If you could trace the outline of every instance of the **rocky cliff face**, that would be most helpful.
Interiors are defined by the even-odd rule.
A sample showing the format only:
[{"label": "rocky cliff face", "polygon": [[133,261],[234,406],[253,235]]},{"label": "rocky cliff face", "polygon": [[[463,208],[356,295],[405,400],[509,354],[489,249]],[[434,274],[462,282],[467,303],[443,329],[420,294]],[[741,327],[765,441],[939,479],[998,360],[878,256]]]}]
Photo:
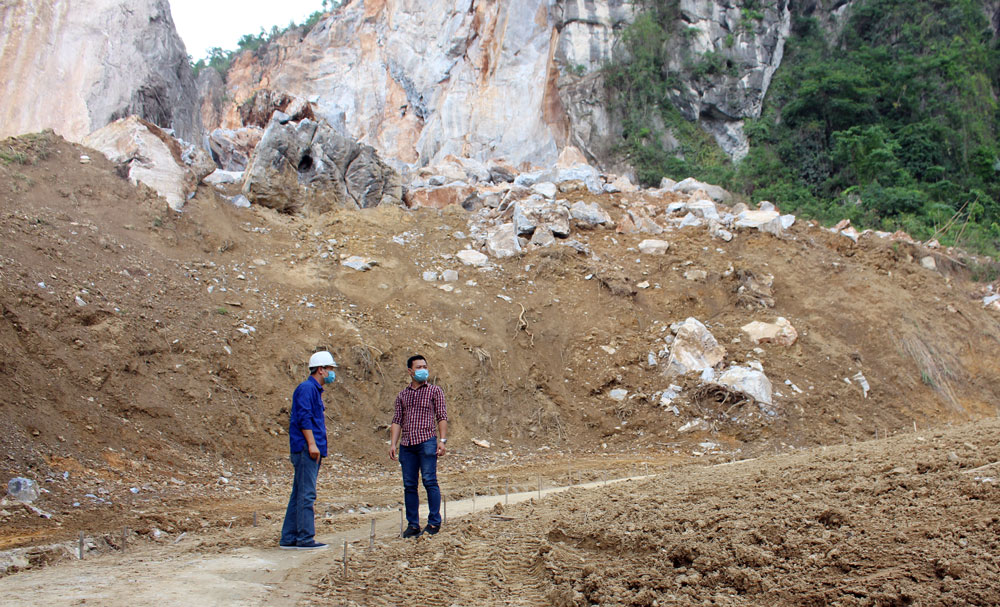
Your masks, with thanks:
[{"label": "rocky cliff face", "polygon": [[[354,0],[304,36],[293,31],[256,55],[242,54],[228,74],[226,96],[234,101],[214,126],[240,128],[238,107],[261,89],[284,91],[314,101],[318,115],[350,135],[405,163],[435,163],[449,154],[480,159],[504,157],[515,163],[552,163],[563,146],[572,144],[584,151],[592,162],[608,167],[619,130],[609,109],[599,68],[622,51],[617,38],[639,9],[631,0],[517,0],[487,3],[470,0]],[[731,67],[719,75],[684,76],[671,98],[687,118],[698,121],[736,161],[748,152],[741,120],[759,115],[764,96],[781,59],[791,19],[787,0],[770,1],[750,23],[735,0],[681,0],[679,15],[691,34],[671,42],[679,74],[690,68],[688,58],[716,52]],[[215,108],[204,108],[202,116],[220,115]]]},{"label": "rocky cliff face", "polygon": [[0,137],[50,128],[74,141],[118,118],[135,114],[159,126],[173,129],[185,139],[196,139],[200,131],[197,94],[184,47],[174,28],[168,0],[0,0]]}]

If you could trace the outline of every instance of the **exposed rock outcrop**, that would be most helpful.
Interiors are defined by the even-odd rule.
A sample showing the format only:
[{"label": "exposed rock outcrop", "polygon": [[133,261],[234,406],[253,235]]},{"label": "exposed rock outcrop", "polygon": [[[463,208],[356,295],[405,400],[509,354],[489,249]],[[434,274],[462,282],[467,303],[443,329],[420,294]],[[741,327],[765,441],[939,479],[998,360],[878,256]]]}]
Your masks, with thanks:
[{"label": "exposed rock outcrop", "polygon": [[99,151],[114,163],[124,166],[130,180],[135,184],[142,183],[152,188],[165,199],[172,209],[179,211],[203,179],[215,170],[215,165],[206,153],[199,148],[179,141],[155,125],[134,115],[111,123],[85,137],[82,143]]},{"label": "exposed rock outcrop", "polygon": [[246,53],[237,58],[227,77],[227,94],[233,101],[219,127],[236,129],[245,125],[236,108],[263,86],[290,93],[314,102],[316,114],[342,132],[406,163],[434,164],[450,154],[484,161],[502,156],[516,166],[526,161],[550,166],[568,140],[570,127],[557,87],[558,65],[552,60],[560,40],[551,0],[524,0],[512,3],[474,3],[469,0],[391,0],[383,2],[351,2],[317,25],[305,37],[295,31],[273,42],[260,57]]},{"label": "exposed rock outcrop", "polygon": [[284,212],[323,212],[340,205],[367,208],[383,204],[401,204],[403,192],[399,175],[379,158],[374,149],[342,136],[327,124],[308,119],[294,121],[286,114],[275,112],[263,134],[247,169],[242,193],[251,201]]},{"label": "exposed rock outcrop", "polygon": [[[782,61],[785,41],[791,30],[792,16],[788,0],[779,0],[761,7],[755,14],[741,10],[741,4],[730,0],[681,0],[679,6],[681,23],[688,35],[672,38],[665,56],[671,57],[667,69],[679,75],[682,84],[669,93],[670,100],[688,120],[695,120],[715,138],[720,147],[737,162],[749,152],[748,140],[743,131],[743,119],[760,117],[764,98],[774,73]],[[708,65],[712,68],[692,69],[691,65]]]},{"label": "exposed rock outcrop", "polygon": [[118,118],[136,114],[159,127],[172,129],[183,139],[198,140],[201,123],[197,108],[197,92],[185,49],[173,26],[168,0],[6,0],[0,4],[0,137],[51,128],[69,140],[80,141],[84,136]]},{"label": "exposed rock outcrop", "polygon": [[[582,150],[590,163],[603,168],[615,167],[613,150],[621,129],[609,107],[600,67],[621,52],[617,37],[642,7],[632,0],[522,0],[518,2],[475,3],[470,0],[387,0],[376,2],[354,0],[308,31],[296,28],[259,51],[238,56],[228,74],[226,96],[233,100],[217,126],[234,130],[250,124],[245,106],[262,88],[289,93],[314,103],[316,115],[347,135],[382,151],[387,157],[421,166],[436,163],[451,155],[485,161],[501,155],[514,164],[551,165],[561,148],[571,144]],[[788,0],[779,0],[749,14],[732,0],[680,0],[678,26],[689,35],[671,37],[666,54],[674,58],[668,68],[679,75],[679,85],[669,95],[686,118],[699,121],[733,159],[739,160],[749,151],[741,121],[760,115],[763,98],[782,57],[792,20]],[[719,70],[696,70],[691,67],[710,58],[724,64]]]}]

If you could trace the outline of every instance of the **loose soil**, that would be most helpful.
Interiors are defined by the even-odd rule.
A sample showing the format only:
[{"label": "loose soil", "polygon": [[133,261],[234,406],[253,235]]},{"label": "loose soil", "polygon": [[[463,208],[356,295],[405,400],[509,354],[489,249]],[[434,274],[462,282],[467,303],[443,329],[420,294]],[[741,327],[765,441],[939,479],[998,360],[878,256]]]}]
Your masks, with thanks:
[{"label": "loose soil", "polygon": [[[7,503],[0,511],[0,549],[26,550],[7,574],[67,558],[40,546],[73,541],[82,530],[106,561],[129,567],[131,552],[116,554],[122,527],[153,562],[182,554],[229,558],[243,550],[265,550],[279,522],[289,478],[286,429],[289,399],[311,351],[328,347],[340,363],[337,384],[325,394],[332,451],[324,466],[318,506],[323,533],[356,531],[370,514],[393,517],[399,501],[398,471],[384,453],[393,397],[405,380],[405,358],[421,351],[448,396],[451,452],[440,466],[449,499],[519,490],[636,475],[649,469],[656,479],[548,497],[536,505],[511,507],[515,521],[481,516],[427,541],[392,543],[359,562],[350,580],[302,574],[302,601],[393,605],[421,579],[426,604],[711,604],[995,604],[997,490],[960,471],[997,460],[995,417],[1000,393],[998,315],[980,305],[984,286],[969,281],[964,261],[953,254],[864,235],[858,242],[799,221],[786,239],[744,230],[726,244],[699,228],[669,232],[667,255],[640,255],[636,245],[649,235],[574,230],[592,256],[558,245],[476,271],[453,257],[468,244],[470,214],[459,208],[342,210],[315,217],[286,216],[263,208],[236,209],[206,186],[177,214],[147,188],[132,186],[98,153],[44,134],[0,143],[8,153],[0,167],[0,479],[27,475],[47,490],[36,503],[51,519]],[[727,351],[726,363],[760,362],[777,391],[771,415],[752,402],[723,403],[695,390],[695,378],[668,378],[647,357],[663,348],[670,324],[691,316],[705,322]],[[741,325],[786,317],[800,333],[792,347],[749,344]],[[594,196],[574,190],[567,199],[597,200],[618,219],[625,205],[666,205],[644,193]],[[739,290],[748,277],[775,277],[769,301]],[[654,398],[672,382],[686,387],[674,414]],[[59,576],[84,561],[8,576],[3,587],[25,576]],[[352,254],[377,260],[374,269],[360,273],[339,263]],[[424,281],[423,271],[458,270],[458,282]],[[678,430],[698,417],[707,424],[693,433]],[[861,371],[872,388],[865,397],[854,376]],[[608,398],[611,388],[627,389],[625,402]],[[920,258],[934,256],[938,271],[921,268]],[[280,580],[261,596],[288,593]],[[685,279],[691,269],[706,271],[704,279]],[[750,457],[753,462],[704,468]],[[257,511],[262,527],[248,526]]]}]

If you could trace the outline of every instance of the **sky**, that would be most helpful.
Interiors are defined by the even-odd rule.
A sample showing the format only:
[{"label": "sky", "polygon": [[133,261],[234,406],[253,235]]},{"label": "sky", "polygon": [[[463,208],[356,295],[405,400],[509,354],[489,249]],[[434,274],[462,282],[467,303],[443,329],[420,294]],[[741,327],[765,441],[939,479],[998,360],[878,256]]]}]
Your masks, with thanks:
[{"label": "sky", "polygon": [[205,57],[211,47],[220,47],[226,50],[234,50],[240,38],[247,34],[258,34],[262,26],[268,32],[274,24],[284,29],[290,22],[301,23],[312,13],[323,8],[320,0],[169,0],[175,26],[189,54],[196,60]]}]

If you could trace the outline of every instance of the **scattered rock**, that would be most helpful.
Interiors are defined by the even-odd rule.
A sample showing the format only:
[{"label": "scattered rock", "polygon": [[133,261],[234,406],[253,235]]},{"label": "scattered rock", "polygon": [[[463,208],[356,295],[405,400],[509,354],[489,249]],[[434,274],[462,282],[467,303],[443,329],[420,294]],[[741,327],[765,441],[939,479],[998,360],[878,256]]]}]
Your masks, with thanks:
[{"label": "scattered rock", "polygon": [[937,271],[937,266],[935,258],[929,255],[921,258],[920,261],[920,265],[924,268],[933,271]]},{"label": "scattered rock", "polygon": [[22,477],[14,477],[9,480],[7,486],[7,493],[14,500],[25,503],[30,503],[38,499],[40,494],[39,487],[35,481]]},{"label": "scattered rock", "polygon": [[[673,185],[670,190],[676,193],[690,194],[698,190],[702,190],[714,201],[718,203],[724,203],[728,202],[732,199],[732,195],[727,191],[719,186],[712,185],[701,182],[693,178],[687,178]],[[664,187],[661,180],[661,188]]]},{"label": "scattered rock", "polygon": [[514,223],[505,223],[488,231],[486,241],[486,248],[489,255],[500,259],[515,256],[521,254],[522,248],[517,236]]},{"label": "scattered rock", "polygon": [[751,340],[754,344],[765,343],[772,343],[783,346],[790,346],[794,344],[797,339],[798,335],[797,331],[785,317],[778,317],[774,323],[767,323],[759,321],[754,321],[742,327],[742,331],[746,332]]},{"label": "scattered rock", "polygon": [[580,224],[584,227],[609,226],[613,224],[611,217],[596,201],[589,204],[582,201],[578,201],[569,208],[571,218]]},{"label": "scattered rock", "polygon": [[489,264],[489,257],[481,252],[468,249],[457,252],[456,256],[463,264],[478,267],[482,267]]},{"label": "scattered rock", "polygon": [[406,192],[403,200],[408,208],[417,208],[421,207],[439,209],[452,205],[465,206],[469,200],[476,197],[476,188],[462,182],[454,182],[447,185],[434,187],[411,189]]},{"label": "scattered rock", "polygon": [[341,262],[342,265],[358,271],[367,271],[378,265],[377,261],[358,256],[351,256]]},{"label": "scattered rock", "polygon": [[625,400],[628,395],[627,389],[617,388],[613,389],[609,392],[609,397],[613,400],[620,402]]},{"label": "scattered rock", "polygon": [[642,254],[659,255],[665,254],[669,248],[670,244],[666,241],[655,239],[646,239],[639,243],[638,248]]},{"label": "scattered rock", "polygon": [[543,225],[535,229],[535,230],[529,243],[537,247],[546,247],[555,243],[555,237],[548,226]]},{"label": "scattered rock", "polygon": [[536,193],[548,199],[554,199],[558,192],[557,186],[551,182],[535,183],[531,189]]}]

